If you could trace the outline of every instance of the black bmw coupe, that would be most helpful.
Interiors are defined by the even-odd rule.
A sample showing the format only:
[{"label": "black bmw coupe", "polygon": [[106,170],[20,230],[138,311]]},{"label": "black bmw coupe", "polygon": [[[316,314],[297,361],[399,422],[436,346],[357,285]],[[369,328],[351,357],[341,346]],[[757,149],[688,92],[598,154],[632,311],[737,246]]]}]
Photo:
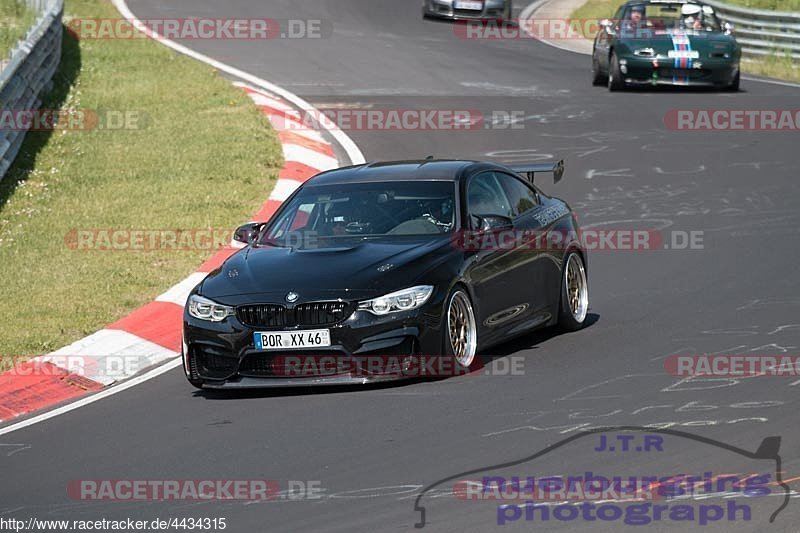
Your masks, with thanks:
[{"label": "black bmw coupe", "polygon": [[192,290],[184,309],[183,366],[191,385],[203,388],[259,387],[361,383],[469,370],[477,351],[537,328],[557,324],[570,331],[583,327],[588,307],[587,259],[574,214],[563,200],[545,195],[533,182],[534,176],[547,171],[558,181],[563,173],[563,162],[508,167],[488,161],[430,160],[371,163],[318,173],[297,189],[268,222],[247,224],[237,229],[235,239],[246,244]]}]

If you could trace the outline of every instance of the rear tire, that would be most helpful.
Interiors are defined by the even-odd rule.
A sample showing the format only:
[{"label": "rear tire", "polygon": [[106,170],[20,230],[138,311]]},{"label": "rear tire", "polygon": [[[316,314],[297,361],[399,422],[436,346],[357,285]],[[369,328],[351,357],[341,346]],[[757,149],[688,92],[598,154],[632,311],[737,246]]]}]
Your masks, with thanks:
[{"label": "rear tire", "polygon": [[616,52],[612,52],[609,61],[608,87],[609,91],[619,91],[625,88],[625,84],[620,70],[619,61],[617,57]]},{"label": "rear tire", "polygon": [[584,327],[589,305],[588,282],[584,263],[580,254],[573,250],[568,252],[565,258],[561,281],[561,292],[558,323],[561,328],[566,331],[575,331]]}]

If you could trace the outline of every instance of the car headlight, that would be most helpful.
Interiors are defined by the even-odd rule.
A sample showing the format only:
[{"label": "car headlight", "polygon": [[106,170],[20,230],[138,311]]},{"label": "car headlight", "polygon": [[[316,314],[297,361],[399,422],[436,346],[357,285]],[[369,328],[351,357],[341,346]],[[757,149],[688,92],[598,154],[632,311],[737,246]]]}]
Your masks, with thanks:
[{"label": "car headlight", "polygon": [[219,322],[223,320],[227,317],[234,314],[233,307],[220,304],[198,295],[191,295],[188,302],[188,311],[191,316],[203,320],[215,322]]},{"label": "car headlight", "polygon": [[398,291],[376,298],[360,302],[357,309],[361,310],[368,311],[376,315],[385,315],[393,312],[406,311],[416,308],[424,304],[429,298],[433,291],[433,286],[421,285]]},{"label": "car headlight", "polygon": [[654,49],[649,47],[647,48],[642,48],[634,50],[634,54],[638,56],[650,57],[654,57],[656,54]]}]

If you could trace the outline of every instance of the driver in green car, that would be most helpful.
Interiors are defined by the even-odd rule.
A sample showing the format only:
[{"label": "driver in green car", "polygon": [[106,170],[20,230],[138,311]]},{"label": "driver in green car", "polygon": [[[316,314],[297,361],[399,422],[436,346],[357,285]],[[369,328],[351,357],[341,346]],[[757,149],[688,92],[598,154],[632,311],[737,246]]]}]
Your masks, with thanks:
[{"label": "driver in green car", "polygon": [[644,5],[635,5],[631,8],[630,15],[630,21],[634,24],[641,24],[643,20],[644,16]]}]

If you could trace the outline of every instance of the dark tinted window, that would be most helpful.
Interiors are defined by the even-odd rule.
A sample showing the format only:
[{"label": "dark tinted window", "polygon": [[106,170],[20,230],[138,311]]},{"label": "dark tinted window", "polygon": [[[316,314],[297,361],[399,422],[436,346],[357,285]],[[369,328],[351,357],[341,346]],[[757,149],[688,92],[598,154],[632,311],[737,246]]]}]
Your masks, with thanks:
[{"label": "dark tinted window", "polygon": [[535,191],[521,180],[509,175],[503,174],[497,174],[508,196],[514,217],[524,213],[538,205],[538,199]]},{"label": "dark tinted window", "polygon": [[318,238],[420,235],[446,233],[452,230],[455,224],[455,187],[452,181],[418,181],[359,183],[304,187],[262,236],[261,243],[276,245],[304,236],[313,236]]},{"label": "dark tinted window", "polygon": [[498,179],[498,175],[493,172],[484,172],[471,179],[468,189],[468,208],[470,215],[500,215],[512,218],[513,214],[510,203]]}]

